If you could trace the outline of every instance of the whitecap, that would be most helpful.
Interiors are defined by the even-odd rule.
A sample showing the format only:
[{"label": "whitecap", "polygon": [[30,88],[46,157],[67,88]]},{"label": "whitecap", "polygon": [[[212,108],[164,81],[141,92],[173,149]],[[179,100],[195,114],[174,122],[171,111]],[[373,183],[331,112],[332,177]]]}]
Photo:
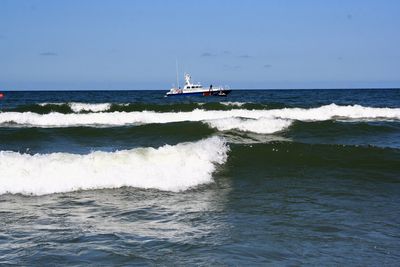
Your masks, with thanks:
[{"label": "whitecap", "polygon": [[[5,123],[12,123],[25,126],[46,127],[100,126],[117,126],[139,124],[164,123],[191,121],[200,121],[219,129],[242,129],[246,131],[251,131],[267,133],[271,133],[282,130],[286,127],[290,126],[291,121],[295,120],[306,121],[319,121],[335,119],[348,120],[386,120],[390,119],[395,120],[400,120],[400,108],[386,108],[364,107],[359,105],[345,106],[339,106],[334,104],[313,108],[289,108],[265,110],[255,110],[237,109],[222,111],[224,110],[208,110],[196,109],[192,111],[184,112],[164,112],[146,111],[124,112],[102,112],[81,114],[79,113],[65,114],[54,112],[46,114],[40,114],[29,112],[4,112],[0,113],[0,124]],[[226,123],[220,121],[226,119]],[[229,122],[233,125],[229,126]]]},{"label": "whitecap", "polygon": [[126,186],[148,189],[154,189],[172,191],[180,191],[195,187],[199,185],[213,182],[212,175],[218,164],[223,164],[227,158],[228,147],[223,139],[219,137],[211,137],[197,142],[183,143],[171,146],[167,145],[157,148],[140,148],[111,152],[105,152],[97,151],[84,155],[65,153],[37,154],[33,155],[7,151],[0,151],[0,194],[11,193],[16,193],[38,195],[66,192],[80,190],[115,188]]}]

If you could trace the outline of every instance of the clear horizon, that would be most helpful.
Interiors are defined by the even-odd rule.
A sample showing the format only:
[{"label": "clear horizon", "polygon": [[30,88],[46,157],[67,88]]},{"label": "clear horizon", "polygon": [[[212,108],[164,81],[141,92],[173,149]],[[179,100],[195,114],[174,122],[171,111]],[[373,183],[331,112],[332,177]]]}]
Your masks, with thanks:
[{"label": "clear horizon", "polygon": [[178,58],[181,81],[184,72],[190,72],[195,80],[207,85],[214,84],[228,85],[232,88],[261,89],[326,89],[365,88],[400,88],[400,36],[398,32],[400,2],[392,0],[378,1],[361,1],[353,0],[344,2],[307,0],[297,1],[253,1],[245,4],[241,1],[210,0],[186,2],[153,0],[149,1],[48,1],[18,1],[2,0],[0,6],[0,90],[168,90],[175,82],[176,77],[175,62]]}]

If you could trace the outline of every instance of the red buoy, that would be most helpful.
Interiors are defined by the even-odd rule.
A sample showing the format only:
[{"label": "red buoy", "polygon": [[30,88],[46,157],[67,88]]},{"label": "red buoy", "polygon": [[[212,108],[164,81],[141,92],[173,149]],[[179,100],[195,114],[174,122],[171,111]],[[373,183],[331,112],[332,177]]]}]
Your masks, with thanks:
[{"label": "red buoy", "polygon": [[0,93],[0,99],[4,97],[4,94],[2,93]]}]

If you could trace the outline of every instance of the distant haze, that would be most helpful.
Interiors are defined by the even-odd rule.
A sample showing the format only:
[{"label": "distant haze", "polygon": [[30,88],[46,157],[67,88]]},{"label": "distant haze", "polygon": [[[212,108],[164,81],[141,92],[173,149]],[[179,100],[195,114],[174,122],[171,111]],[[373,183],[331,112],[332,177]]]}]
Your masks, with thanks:
[{"label": "distant haze", "polygon": [[76,1],[56,1],[46,0],[30,1],[0,0],[0,90],[20,90],[53,89],[57,90],[98,89],[169,89],[176,81],[175,64],[178,59],[180,83],[184,72],[190,72],[194,80],[206,84],[229,85],[233,88],[325,88],[400,87],[400,15],[400,1],[394,0],[358,0],[340,1],[294,0],[248,1],[230,0],[172,1],[160,0]]}]

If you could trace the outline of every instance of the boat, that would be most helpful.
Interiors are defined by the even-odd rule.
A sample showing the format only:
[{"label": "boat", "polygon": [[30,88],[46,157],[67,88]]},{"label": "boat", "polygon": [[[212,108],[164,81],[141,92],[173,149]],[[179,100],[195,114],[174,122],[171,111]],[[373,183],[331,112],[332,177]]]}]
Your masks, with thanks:
[{"label": "boat", "polygon": [[166,94],[167,97],[172,96],[221,96],[226,97],[231,91],[232,90],[228,87],[224,87],[220,86],[214,87],[211,85],[208,87],[204,87],[199,83],[192,83],[190,74],[186,73],[184,76],[185,80],[185,84],[183,88],[180,87],[178,82],[178,88],[174,87],[169,90]]}]

